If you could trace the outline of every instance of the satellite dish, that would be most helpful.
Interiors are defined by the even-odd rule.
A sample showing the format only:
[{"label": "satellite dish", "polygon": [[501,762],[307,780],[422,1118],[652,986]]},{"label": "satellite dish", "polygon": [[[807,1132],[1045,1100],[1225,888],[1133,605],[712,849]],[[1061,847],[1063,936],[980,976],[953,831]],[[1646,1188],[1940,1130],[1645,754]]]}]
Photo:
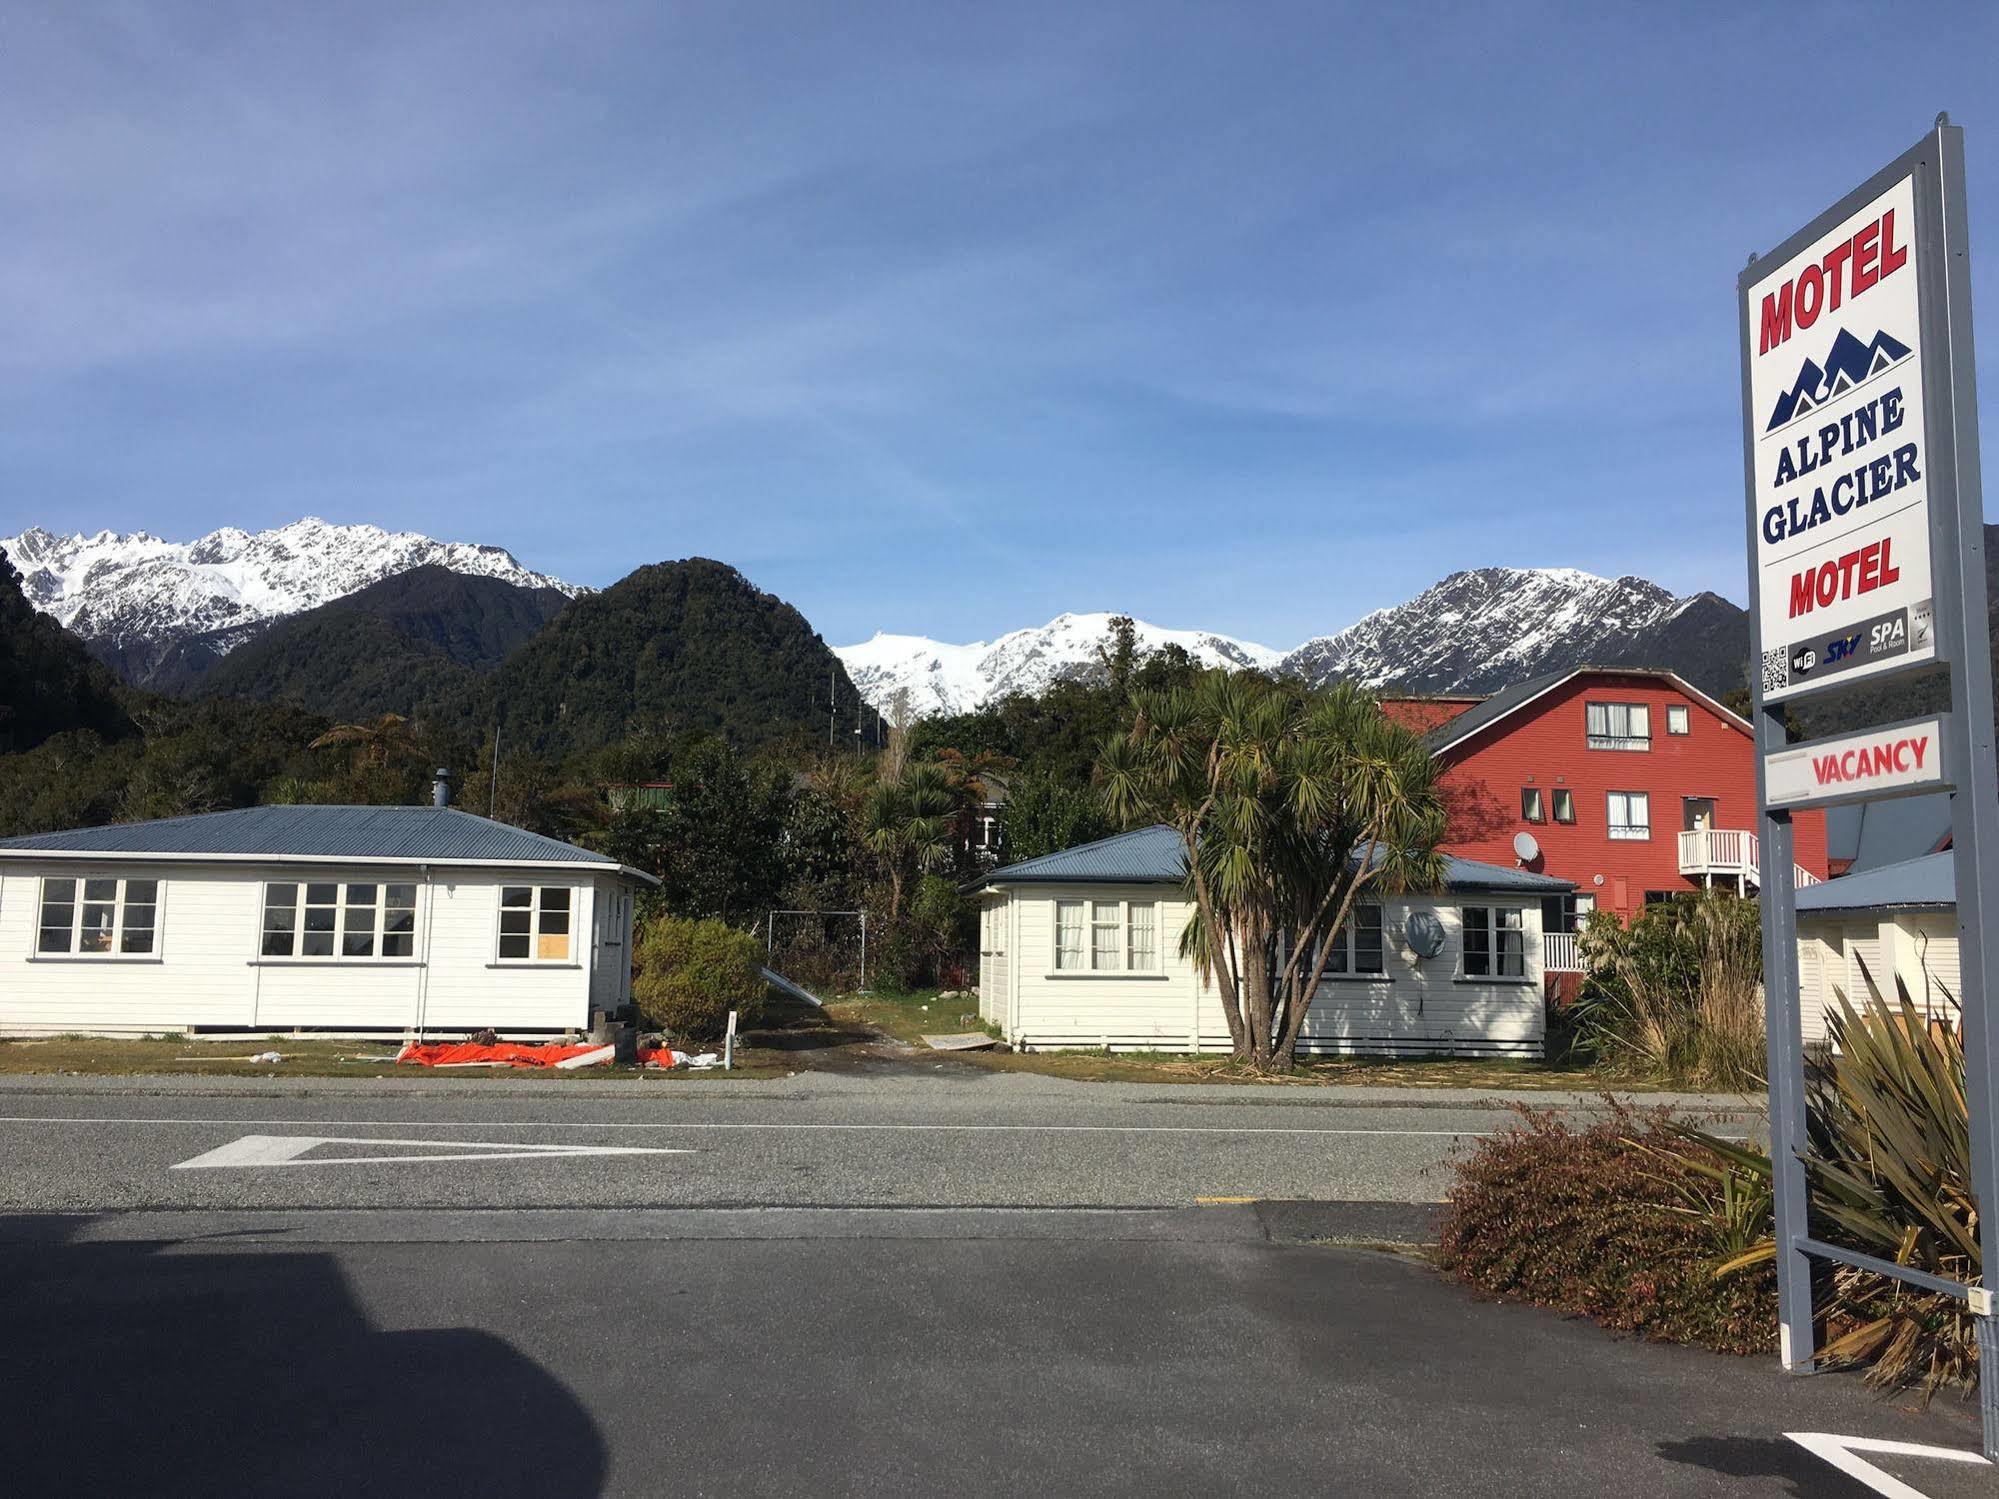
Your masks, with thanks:
[{"label": "satellite dish", "polygon": [[1540,856],[1540,851],[1538,842],[1532,833],[1523,830],[1517,833],[1513,840],[1513,849],[1518,860],[1523,864],[1530,863]]},{"label": "satellite dish", "polygon": [[1446,932],[1441,922],[1433,912],[1419,909],[1410,912],[1405,923],[1405,934],[1410,947],[1420,958],[1434,958],[1442,952],[1446,939]]}]

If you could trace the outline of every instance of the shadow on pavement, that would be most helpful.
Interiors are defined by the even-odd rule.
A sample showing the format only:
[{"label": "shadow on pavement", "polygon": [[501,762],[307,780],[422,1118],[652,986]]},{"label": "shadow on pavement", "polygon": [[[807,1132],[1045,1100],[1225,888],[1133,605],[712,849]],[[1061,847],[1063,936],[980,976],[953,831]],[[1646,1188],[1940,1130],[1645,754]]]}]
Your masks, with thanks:
[{"label": "shadow on pavement", "polygon": [[10,1494],[111,1496],[184,1494],[580,1496],[599,1493],[607,1470],[606,1444],[592,1419],[567,1388],[504,1339],[474,1328],[383,1331],[371,1325],[332,1257],[318,1252],[185,1250],[163,1243],[70,1243],[81,1217],[0,1216],[0,1325],[10,1376],[0,1404],[0,1467]]},{"label": "shadow on pavement", "polygon": [[1656,1450],[1663,1459],[1731,1477],[1765,1477],[1785,1482],[1782,1492],[1796,1499],[1875,1499],[1875,1490],[1836,1470],[1784,1436],[1756,1437],[1733,1436],[1697,1438],[1659,1443]]}]

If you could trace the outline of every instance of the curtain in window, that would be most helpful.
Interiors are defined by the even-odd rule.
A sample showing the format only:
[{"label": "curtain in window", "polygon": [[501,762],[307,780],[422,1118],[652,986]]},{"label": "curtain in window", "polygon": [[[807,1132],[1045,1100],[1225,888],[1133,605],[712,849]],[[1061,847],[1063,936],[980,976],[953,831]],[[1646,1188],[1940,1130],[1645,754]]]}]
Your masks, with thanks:
[{"label": "curtain in window", "polygon": [[1157,966],[1155,907],[1151,902],[1138,902],[1129,905],[1128,944],[1128,967],[1135,972],[1155,971]]},{"label": "curtain in window", "polygon": [[1080,969],[1083,965],[1083,905],[1077,901],[1061,901],[1057,904],[1056,965],[1057,970]]},{"label": "curtain in window", "polygon": [[1117,902],[1092,902],[1092,939],[1091,968],[1101,971],[1116,970],[1119,966],[1120,932],[1119,907]]}]

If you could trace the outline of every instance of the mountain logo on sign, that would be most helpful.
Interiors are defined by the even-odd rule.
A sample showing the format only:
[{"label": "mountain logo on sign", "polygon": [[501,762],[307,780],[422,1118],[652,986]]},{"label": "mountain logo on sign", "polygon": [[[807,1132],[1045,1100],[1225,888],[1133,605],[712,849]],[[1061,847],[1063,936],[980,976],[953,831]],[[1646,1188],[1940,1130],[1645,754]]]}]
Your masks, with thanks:
[{"label": "mountain logo on sign", "polygon": [[1840,329],[1822,367],[1808,357],[1791,387],[1778,398],[1765,432],[1771,432],[1910,356],[1910,348],[1883,331],[1877,331],[1871,342],[1864,343],[1845,328]]}]

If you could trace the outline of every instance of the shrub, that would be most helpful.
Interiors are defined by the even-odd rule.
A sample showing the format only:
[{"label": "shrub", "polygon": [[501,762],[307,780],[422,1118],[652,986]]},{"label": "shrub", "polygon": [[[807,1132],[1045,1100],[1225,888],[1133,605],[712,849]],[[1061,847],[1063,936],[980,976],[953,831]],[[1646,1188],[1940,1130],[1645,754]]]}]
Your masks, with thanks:
[{"label": "shrub", "polygon": [[648,923],[637,947],[633,995],[640,1014],[648,1024],[687,1041],[710,1040],[722,1034],[731,1008],[739,1012],[739,1025],[753,1021],[760,1012],[768,987],[761,971],[761,951],[755,938],[716,919],[692,919],[663,915]]},{"label": "shrub", "polygon": [[1764,1061],[1760,913],[1756,903],[1715,888],[1647,907],[1626,926],[1609,913],[1594,914],[1584,926],[1579,946],[1588,977],[1577,1019],[1584,1047],[1612,1068],[1658,1080],[1743,1090],[1759,1085]]},{"label": "shrub", "polygon": [[1719,1279],[1713,1272],[1726,1246],[1688,1200],[1707,1180],[1683,1164],[1682,1156],[1716,1167],[1721,1161],[1675,1135],[1664,1112],[1641,1116],[1622,1110],[1585,1129],[1570,1128],[1557,1115],[1523,1110],[1520,1128],[1482,1141],[1460,1162],[1442,1233],[1439,1262],[1447,1273],[1483,1292],[1583,1316],[1616,1330],[1746,1355],[1775,1347],[1776,1311],[1774,1275],[1768,1268]]}]

